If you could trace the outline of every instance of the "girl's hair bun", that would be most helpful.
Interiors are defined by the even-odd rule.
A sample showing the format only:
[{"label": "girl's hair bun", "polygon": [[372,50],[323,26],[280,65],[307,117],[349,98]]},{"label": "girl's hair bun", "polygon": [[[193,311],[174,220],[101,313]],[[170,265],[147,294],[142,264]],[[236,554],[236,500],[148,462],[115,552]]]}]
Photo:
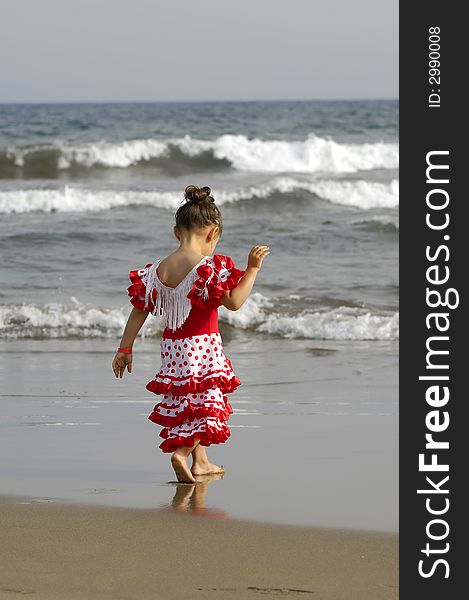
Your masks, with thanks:
[{"label": "girl's hair bun", "polygon": [[209,227],[218,226],[219,230],[219,236],[221,236],[223,227],[222,215],[211,193],[211,188],[207,186],[201,187],[190,185],[185,188],[184,195],[185,200],[181,200],[181,204],[177,210],[175,216],[176,226],[179,231],[190,231],[203,229]]},{"label": "girl's hair bun", "polygon": [[193,185],[190,185],[186,187],[184,196],[187,202],[191,202],[195,204],[201,203],[206,201],[210,202],[214,202],[214,199],[211,195],[211,188],[207,186],[201,188]]}]

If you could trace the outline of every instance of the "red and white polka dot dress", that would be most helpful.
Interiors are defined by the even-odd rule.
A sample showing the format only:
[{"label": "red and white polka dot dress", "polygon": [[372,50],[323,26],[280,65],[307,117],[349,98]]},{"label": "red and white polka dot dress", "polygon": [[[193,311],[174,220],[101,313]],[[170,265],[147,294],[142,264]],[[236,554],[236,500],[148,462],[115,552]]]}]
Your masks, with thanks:
[{"label": "red and white polka dot dress", "polygon": [[161,341],[161,366],[154,379],[145,386],[151,392],[164,397],[154,407],[148,418],[153,422],[163,426],[160,435],[164,440],[160,445],[162,452],[172,452],[182,445],[192,446],[197,437],[203,446],[225,442],[231,434],[227,422],[233,410],[226,395],[232,392],[241,384],[223,350],[222,340],[218,327],[218,309],[223,291],[235,288],[246,271],[236,268],[230,256],[215,254],[203,258],[174,289],[166,286],[159,280],[157,269],[160,261],[156,260],[141,269],[129,271],[131,285],[128,289],[131,304],[141,310],[165,316],[165,326]]}]

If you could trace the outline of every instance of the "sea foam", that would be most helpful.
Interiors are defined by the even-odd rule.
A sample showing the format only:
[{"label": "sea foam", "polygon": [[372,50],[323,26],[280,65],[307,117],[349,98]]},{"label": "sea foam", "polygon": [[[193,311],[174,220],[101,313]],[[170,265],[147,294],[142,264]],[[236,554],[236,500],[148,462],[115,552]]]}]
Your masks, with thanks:
[{"label": "sea foam", "polygon": [[235,327],[245,329],[249,328],[261,333],[274,334],[289,338],[325,339],[336,340],[393,340],[399,338],[399,312],[384,311],[380,314],[364,308],[341,306],[333,309],[324,307],[319,309],[306,309],[295,315],[287,315],[277,312],[273,300],[266,297],[256,292],[248,298],[240,310],[233,312],[220,307],[220,317]]},{"label": "sea foam", "polygon": [[302,172],[310,173],[319,172],[341,172],[345,173],[379,168],[394,169],[398,168],[398,144],[391,143],[340,144],[331,139],[327,139],[311,134],[303,141],[292,141],[249,139],[243,135],[227,135],[219,136],[213,143],[213,153],[216,158],[228,160],[236,169],[249,171]]},{"label": "sea foam", "polygon": [[[0,191],[0,213],[55,212],[97,212],[114,208],[134,206],[148,206],[176,210],[182,201],[182,192],[170,191],[95,190],[67,185],[59,189],[29,189]],[[290,177],[277,177],[269,182],[253,186],[249,186],[235,190],[218,190],[216,194],[217,204],[222,204],[246,200],[264,199],[278,195],[305,191],[316,195],[335,204],[357,207],[363,209],[376,208],[393,208],[399,205],[399,184],[396,179],[388,183],[369,182],[361,180],[350,181],[324,180],[304,181]]]},{"label": "sea foam", "polygon": [[[333,309],[325,307],[312,307],[295,314],[285,314],[274,299],[255,292],[246,301],[239,311],[229,311],[222,306],[219,310],[220,321],[228,324],[238,329],[290,338],[324,339],[335,340],[396,340],[399,335],[399,313],[387,311],[374,312],[369,309],[340,306]],[[70,304],[50,303],[41,305],[24,303],[20,305],[5,304],[0,306],[0,337],[13,339],[20,338],[47,339],[54,338],[115,338],[122,334],[129,311],[129,305],[122,308],[108,308],[82,303],[72,297]],[[146,319],[140,335],[152,337],[161,333],[164,323],[161,317]]]}]

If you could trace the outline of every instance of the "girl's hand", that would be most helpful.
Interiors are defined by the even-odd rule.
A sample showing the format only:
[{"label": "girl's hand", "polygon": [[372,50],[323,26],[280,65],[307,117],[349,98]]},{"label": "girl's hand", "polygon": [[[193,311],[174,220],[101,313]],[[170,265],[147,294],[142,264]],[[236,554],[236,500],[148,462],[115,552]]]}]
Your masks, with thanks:
[{"label": "girl's hand", "polygon": [[270,249],[268,246],[260,245],[255,245],[251,250],[248,257],[248,268],[252,267],[260,269],[262,264],[263,259],[270,253]]},{"label": "girl's hand", "polygon": [[117,378],[122,378],[126,367],[129,373],[133,372],[132,371],[132,354],[127,353],[123,353],[117,352],[113,360],[112,368]]}]

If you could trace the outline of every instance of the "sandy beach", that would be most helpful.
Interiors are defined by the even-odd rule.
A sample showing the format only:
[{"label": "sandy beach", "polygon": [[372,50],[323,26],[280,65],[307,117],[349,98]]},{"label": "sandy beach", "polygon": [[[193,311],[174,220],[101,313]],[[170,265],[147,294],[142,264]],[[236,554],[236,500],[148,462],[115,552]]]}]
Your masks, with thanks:
[{"label": "sandy beach", "polygon": [[38,600],[103,600],[150,599],[154,600],[219,599],[255,600],[261,598],[313,598],[317,600],[380,600],[398,598],[398,537],[392,534],[268,524],[239,520],[227,520],[217,513],[186,514],[183,501],[179,511],[164,509],[136,509],[41,502],[28,497],[0,496],[2,518],[2,543],[0,551],[0,597],[5,600],[30,595]]}]

